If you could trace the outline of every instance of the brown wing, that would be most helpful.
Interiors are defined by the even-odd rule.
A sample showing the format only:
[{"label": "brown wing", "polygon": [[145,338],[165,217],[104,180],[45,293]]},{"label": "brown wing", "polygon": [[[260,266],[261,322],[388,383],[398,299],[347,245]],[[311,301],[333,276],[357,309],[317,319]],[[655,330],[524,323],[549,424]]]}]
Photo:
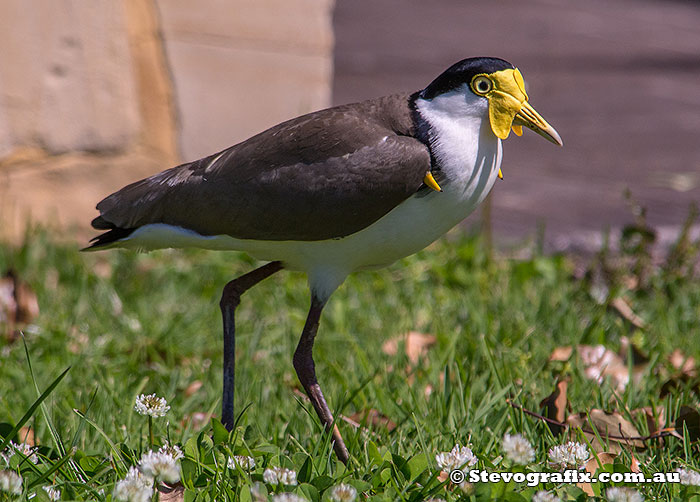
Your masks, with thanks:
[{"label": "brown wing", "polygon": [[321,240],[349,235],[370,225],[418,190],[430,165],[429,151],[424,144],[407,134],[411,126],[406,121],[409,113],[407,97],[397,96],[315,112],[281,124],[215,155],[173,168],[128,186],[104,199],[97,207],[101,214],[92,224],[97,228],[133,229],[151,223],[163,223],[180,226],[205,235],[228,235],[243,239],[272,240]]}]

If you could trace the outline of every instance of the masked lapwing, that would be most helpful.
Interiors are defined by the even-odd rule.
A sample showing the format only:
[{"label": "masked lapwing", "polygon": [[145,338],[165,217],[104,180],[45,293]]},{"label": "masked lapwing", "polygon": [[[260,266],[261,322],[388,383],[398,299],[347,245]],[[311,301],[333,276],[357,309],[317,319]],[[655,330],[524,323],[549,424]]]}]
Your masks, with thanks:
[{"label": "masked lapwing", "polygon": [[350,273],[384,266],[424,248],[460,222],[482,202],[501,173],[502,142],[512,130],[520,136],[524,125],[555,144],[563,145],[559,135],[530,105],[520,71],[505,60],[481,57],[463,60],[451,66],[420,92],[393,95],[318,111],[281,123],[245,141],[203,159],[180,165],[127,186],[98,203],[99,216],[92,221],[93,228],[106,231],[94,239],[87,249],[132,248],[142,250],[189,247],[242,251],[268,263],[226,284],[220,302],[224,325],[222,423],[230,430],[233,425],[235,310],[244,291],[282,269],[304,271],[308,277],[311,297],[310,310],[292,361],[299,379],[325,428],[332,429],[335,453],[346,463],[348,453],[316,377],[312,349],[324,304]]}]

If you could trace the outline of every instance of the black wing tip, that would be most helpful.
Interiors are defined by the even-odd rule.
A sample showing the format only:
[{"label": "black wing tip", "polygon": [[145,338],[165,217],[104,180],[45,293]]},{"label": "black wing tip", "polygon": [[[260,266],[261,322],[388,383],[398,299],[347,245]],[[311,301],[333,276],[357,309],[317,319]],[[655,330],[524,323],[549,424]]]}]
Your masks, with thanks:
[{"label": "black wing tip", "polygon": [[116,226],[106,220],[100,215],[91,221],[91,226],[96,229],[101,230],[110,230],[116,228]]},{"label": "black wing tip", "polygon": [[[90,245],[80,250],[81,251],[92,251],[106,248],[118,241],[129,236],[135,229],[126,229],[112,226],[108,231],[95,237],[90,240]],[[93,220],[93,227],[101,229],[94,224],[98,220],[102,220],[99,223],[103,222],[108,223],[99,217]]]}]

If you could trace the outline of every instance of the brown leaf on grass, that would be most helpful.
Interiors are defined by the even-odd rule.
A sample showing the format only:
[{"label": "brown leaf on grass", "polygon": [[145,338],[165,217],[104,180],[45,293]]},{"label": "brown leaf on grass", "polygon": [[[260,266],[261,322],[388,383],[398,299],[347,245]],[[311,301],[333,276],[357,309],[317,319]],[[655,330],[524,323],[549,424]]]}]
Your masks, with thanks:
[{"label": "brown leaf on grass", "polygon": [[619,355],[601,345],[594,346],[580,345],[577,349],[585,368],[585,375],[590,379],[594,380],[599,383],[602,383],[606,377],[609,377],[616,389],[620,392],[624,390],[629,381],[629,373],[627,365]]},{"label": "brown leaf on grass", "polygon": [[[568,384],[566,380],[563,380],[557,383],[555,391],[541,401],[540,408],[544,410],[543,412],[545,417],[563,423],[566,416],[566,410],[568,402],[567,397],[567,392]],[[547,424],[554,436],[558,435],[563,432],[564,427],[554,424],[548,422]]]},{"label": "brown leaf on grass", "polygon": [[[610,378],[613,385],[620,392],[624,390],[630,380],[629,369],[623,357],[601,345],[578,345],[575,349],[583,365],[586,377],[601,384],[606,378]],[[633,346],[633,358],[634,364],[633,375],[634,381],[639,381],[645,370],[648,358]],[[549,357],[549,362],[567,362],[574,353],[574,348],[569,346],[563,346],[555,349]],[[627,346],[624,339],[621,346],[624,354],[627,355]]]},{"label": "brown leaf on grass", "polygon": [[668,357],[668,360],[675,369],[690,377],[695,377],[698,375],[696,362],[694,358],[686,355],[679,349],[675,349]]},{"label": "brown leaf on grass", "polygon": [[641,472],[640,465],[639,461],[638,461],[634,455],[631,455],[631,463],[630,468],[631,472],[637,473]]},{"label": "brown leaf on grass", "polygon": [[680,438],[684,438],[684,430],[686,430],[691,441],[696,441],[700,436],[700,413],[697,408],[688,406],[682,406],[679,411],[679,414],[675,422],[674,427],[673,435]]},{"label": "brown leaf on grass", "polygon": [[186,397],[190,397],[194,394],[202,387],[203,383],[198,380],[196,380],[191,383],[188,386],[184,391],[185,398]]},{"label": "brown leaf on grass", "polygon": [[405,353],[410,362],[414,365],[418,363],[421,357],[427,354],[428,349],[436,343],[436,337],[433,335],[420,333],[415,331],[411,331],[401,336],[393,338],[385,342],[382,347],[382,351],[386,354],[392,356],[397,355],[399,345],[402,340],[405,344]]},{"label": "brown leaf on grass", "polygon": [[18,438],[19,442],[27,444],[31,446],[37,446],[33,430],[25,426],[26,427],[21,427],[16,436]]},{"label": "brown leaf on grass", "polygon": [[594,492],[590,483],[577,483],[576,486],[585,492],[589,497],[593,497],[594,496]]},{"label": "brown leaf on grass", "polygon": [[600,452],[596,454],[598,458],[594,455],[589,459],[585,466],[585,470],[593,475],[597,472],[598,468],[613,463],[618,454],[610,452]]},{"label": "brown leaf on grass", "polygon": [[364,410],[357,412],[350,416],[348,418],[357,423],[371,425],[375,428],[380,427],[384,428],[391,433],[396,427],[396,423],[395,423],[387,417],[375,409],[371,409],[367,410]]},{"label": "brown leaf on grass", "polygon": [[626,299],[622,297],[616,297],[610,302],[610,306],[624,319],[634,326],[640,329],[644,329],[646,326],[646,322],[634,312],[632,308]]},{"label": "brown leaf on grass", "polygon": [[568,361],[573,353],[573,347],[569,346],[562,346],[554,349],[552,353],[549,358],[549,361],[552,362],[556,361],[559,362],[564,362]]},{"label": "brown leaf on grass", "polygon": [[[593,476],[597,472],[598,468],[613,463],[617,455],[618,454],[607,452],[597,453],[597,457],[592,455],[585,466],[585,470]],[[590,483],[577,483],[577,487],[581,489],[589,496],[594,496],[594,492]]]},{"label": "brown leaf on grass", "polygon": [[[568,416],[566,423],[572,428],[578,428],[582,430],[596,452],[602,452],[609,451],[617,454],[621,452],[623,446],[638,448],[645,448],[644,442],[639,439],[630,439],[641,437],[634,425],[617,412],[608,412],[598,409],[593,409],[586,413],[580,413]],[[597,435],[603,440],[604,444],[599,441]]]},{"label": "brown leaf on grass", "polygon": [[171,485],[163,483],[158,486],[158,500],[161,502],[184,502],[184,486],[179,481],[177,484]]}]

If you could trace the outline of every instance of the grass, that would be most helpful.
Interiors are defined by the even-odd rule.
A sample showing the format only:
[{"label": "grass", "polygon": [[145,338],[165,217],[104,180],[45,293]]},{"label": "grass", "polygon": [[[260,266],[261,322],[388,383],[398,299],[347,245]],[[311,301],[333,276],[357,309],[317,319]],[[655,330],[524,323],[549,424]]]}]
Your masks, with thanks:
[{"label": "grass", "polygon": [[[153,419],[156,448],[165,441],[182,446],[186,456],[181,462],[185,500],[251,500],[250,488],[268,466],[285,466],[298,472],[298,487],[264,486],[267,491],[291,490],[309,500],[330,500],[330,487],[347,482],[373,500],[527,500],[539,489],[554,490],[562,500],[586,500],[586,494],[574,485],[476,484],[469,495],[440,478],[435,454],[469,442],[481,469],[528,471],[547,470],[547,450],[566,439],[553,436],[545,423],[508,404],[507,399],[539,414],[539,402],[554,390],[558,378],[567,377],[571,412],[618,409],[643,432],[648,428],[629,412],[648,405],[664,412],[670,426],[683,405],[698,409],[697,380],[683,381],[664,398],[659,394],[670,367],[664,359],[675,349],[700,360],[700,283],[684,269],[698,257],[683,248],[668,266],[643,266],[644,250],[635,248],[625,261],[591,260],[588,279],[575,279],[573,263],[564,256],[535,256],[527,260],[490,259],[478,238],[455,234],[385,270],[355,274],[335,293],[325,311],[315,349],[317,373],[336,417],[375,409],[397,425],[391,432],[380,423],[354,428],[342,420],[339,424],[353,459],[347,468],[337,462],[309,404],[299,394],[291,359],[310,302],[304,276],[289,271],[277,274],[246,294],[237,313],[236,428],[229,437],[209,414],[219,414],[222,340],[218,299],[224,283],[256,265],[238,253],[190,251],[77,253],[78,244],[61,244],[44,231],[31,231],[22,246],[0,246],[0,272],[11,269],[36,292],[41,312],[23,331],[24,339],[0,342],[0,436],[6,436],[17,424],[31,427],[40,446],[38,465],[15,454],[9,466],[24,477],[22,497],[49,500],[41,485],[54,484],[65,500],[111,500],[115,484],[151,447],[147,419],[133,411],[136,395],[150,392],[166,398],[171,408],[165,417]],[[632,381],[621,394],[607,379],[601,385],[589,379],[576,357],[564,363],[547,361],[555,347],[602,344],[616,352],[626,336],[651,360],[639,381]],[[700,450],[690,423],[685,437],[648,441],[644,450],[624,449],[608,469],[628,472],[634,456],[646,474],[684,467],[700,470]],[[388,356],[382,349],[384,342],[409,331],[435,334],[436,342],[416,365],[402,351]],[[511,467],[500,446],[505,432],[521,433],[535,446],[536,460],[527,467]],[[635,486],[650,500],[687,500],[700,491],[678,484]],[[623,294],[648,327],[636,329],[608,307],[612,296]],[[258,465],[252,474],[226,468],[226,458],[233,454],[253,455]],[[607,294],[596,300],[596,271],[604,270]],[[639,287],[624,290],[624,279],[645,269]],[[593,485],[596,495],[602,494],[608,485]],[[36,399],[55,382],[40,405]]]}]

